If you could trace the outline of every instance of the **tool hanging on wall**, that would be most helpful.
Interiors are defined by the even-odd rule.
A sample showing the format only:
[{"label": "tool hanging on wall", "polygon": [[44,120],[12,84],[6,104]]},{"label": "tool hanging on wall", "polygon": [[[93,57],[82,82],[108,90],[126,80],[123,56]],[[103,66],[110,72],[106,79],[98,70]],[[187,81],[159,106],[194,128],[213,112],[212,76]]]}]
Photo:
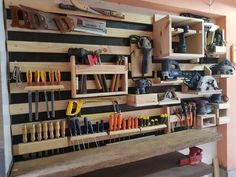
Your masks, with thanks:
[{"label": "tool hanging on wall", "polygon": [[148,94],[150,90],[149,91],[150,87],[150,86],[152,86],[152,84],[150,80],[143,78],[144,79],[133,80],[135,83],[135,90],[136,94]]},{"label": "tool hanging on wall", "polygon": [[177,26],[173,28],[177,29],[175,28],[183,29],[183,32],[182,32],[178,34],[179,40],[177,47],[174,48],[174,52],[177,53],[186,53],[187,51],[187,47],[185,39],[185,34],[188,33],[189,29],[189,26],[188,25],[184,25],[182,26]]},{"label": "tool hanging on wall", "polygon": [[217,64],[210,67],[211,71],[212,71],[212,75],[233,75],[233,73],[235,69],[235,68],[228,59],[224,59]]},{"label": "tool hanging on wall", "polygon": [[197,114],[199,115],[203,115],[208,114],[212,112],[214,107],[213,106],[208,100],[202,99],[198,101],[197,104]]},{"label": "tool hanging on wall", "polygon": [[198,83],[197,88],[198,91],[206,91],[217,90],[219,89],[217,83],[216,79],[211,76],[205,76],[201,77],[201,78]]},{"label": "tool hanging on wall", "polygon": [[[38,120],[39,116],[39,110],[38,112],[39,106],[39,92],[37,89],[35,92],[35,120]],[[36,70],[34,74],[34,77],[35,85],[39,85],[40,79],[40,71]]]},{"label": "tool hanging on wall", "polygon": [[[28,91],[28,101],[29,107],[28,105],[29,113],[29,122],[32,122],[32,118],[33,120],[32,115],[32,92],[30,91]],[[27,84],[28,86],[32,86],[32,79],[33,75],[32,77],[32,71],[31,70],[27,70],[26,74]]]},{"label": "tool hanging on wall", "polygon": [[197,87],[200,80],[202,76],[196,71],[197,72],[192,73],[194,74],[184,78],[184,84],[187,85],[189,90],[197,90]]},{"label": "tool hanging on wall", "polygon": [[60,2],[59,7],[65,9],[67,8],[69,10],[78,10],[91,13],[97,15],[102,15],[112,17],[124,19],[125,18],[124,14],[123,14],[120,12],[106,9],[94,7],[90,7],[89,5],[82,3],[76,0],[70,0],[70,1],[73,6],[66,4],[61,3]]},{"label": "tool hanging on wall", "polygon": [[148,73],[149,68],[148,67],[149,64],[147,63],[151,62],[151,60],[150,53],[152,49],[152,45],[151,38],[147,36],[142,36],[132,35],[128,38],[130,38],[130,43],[135,43],[138,47],[138,48],[142,50],[143,58],[141,68],[141,72],[144,77],[144,74]]},{"label": "tool hanging on wall", "polygon": [[[46,105],[47,117],[48,118],[50,118],[50,114],[49,109],[48,99],[46,90],[44,90],[44,97]],[[43,85],[46,85],[46,72],[45,71],[41,71],[40,73],[40,77]]]},{"label": "tool hanging on wall", "polygon": [[172,101],[179,100],[175,92],[175,88],[171,88],[169,89],[163,94],[158,94],[158,98],[159,102],[168,102]]},{"label": "tool hanging on wall", "polygon": [[162,63],[162,79],[165,80],[172,79],[176,79],[176,78],[181,76],[182,74],[180,67],[177,61],[170,59],[165,59],[167,60],[163,60]]},{"label": "tool hanging on wall", "polygon": [[[31,29],[41,29],[58,30],[63,33],[72,31],[74,28],[74,20],[66,16],[60,16],[55,14],[44,12],[41,11],[33,8],[22,5],[19,6],[21,7],[15,6],[10,6],[12,17],[12,24],[10,24],[14,27],[26,28]],[[20,19],[19,14],[23,14],[24,23],[20,22]]]},{"label": "tool hanging on wall", "polygon": [[21,69],[18,63],[15,61],[14,63],[14,67],[11,75],[9,80],[11,81],[12,80],[16,82],[16,86],[19,87],[20,87],[23,82],[22,79],[22,74]]}]

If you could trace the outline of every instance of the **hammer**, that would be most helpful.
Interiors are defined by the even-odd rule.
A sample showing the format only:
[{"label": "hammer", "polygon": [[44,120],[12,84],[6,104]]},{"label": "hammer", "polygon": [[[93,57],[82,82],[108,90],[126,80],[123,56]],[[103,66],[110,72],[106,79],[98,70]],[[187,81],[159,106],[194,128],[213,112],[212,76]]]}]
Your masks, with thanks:
[{"label": "hammer", "polygon": [[[70,57],[71,62],[73,59],[74,65],[76,62],[76,57],[78,58],[82,58],[82,64],[84,64],[85,60],[84,62],[84,57],[87,53],[87,51],[85,49],[81,48],[69,48],[68,50],[68,54]],[[84,75],[80,76],[79,90],[81,94],[83,94],[87,93],[87,84],[86,86],[87,76],[85,75]],[[75,87],[76,76],[74,74],[72,75],[71,76],[72,84],[72,88],[76,88]],[[71,72],[73,72],[74,67],[73,69],[72,67]]]}]

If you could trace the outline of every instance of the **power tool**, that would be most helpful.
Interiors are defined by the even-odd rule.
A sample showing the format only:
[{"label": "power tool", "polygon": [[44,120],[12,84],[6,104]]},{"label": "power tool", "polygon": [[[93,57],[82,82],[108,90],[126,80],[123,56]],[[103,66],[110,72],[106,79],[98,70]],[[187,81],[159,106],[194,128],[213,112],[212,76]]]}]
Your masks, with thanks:
[{"label": "power tool", "polygon": [[163,60],[162,63],[162,76],[163,80],[171,79],[175,79],[179,76],[181,76],[182,72],[181,72],[179,64],[175,60],[169,59],[165,59],[167,60]]},{"label": "power tool", "polygon": [[221,103],[228,102],[228,100],[229,100],[227,96],[222,94],[223,93],[218,93],[220,94],[214,94],[210,97],[210,101],[213,103]]},{"label": "power tool", "polygon": [[141,79],[139,79],[134,81],[135,83],[136,90],[136,94],[145,94],[149,93],[149,87],[152,85],[150,80],[143,78]]},{"label": "power tool", "polygon": [[209,101],[205,99],[202,99],[198,101],[197,104],[197,114],[202,115],[204,115],[212,112],[213,111],[213,107],[209,102]]},{"label": "power tool", "polygon": [[235,68],[228,59],[225,59],[223,60],[217,64],[212,66],[210,69],[212,70],[212,75],[218,75],[222,74],[229,75],[233,75],[233,70],[234,72]]},{"label": "power tool", "polygon": [[185,53],[187,52],[187,48],[185,38],[185,33],[188,33],[189,29],[189,26],[188,25],[185,25],[181,26],[177,26],[174,28],[178,28],[183,29],[183,32],[182,32],[178,34],[179,40],[178,46],[174,49],[174,52],[177,53]]},{"label": "power tool", "polygon": [[218,87],[216,79],[211,76],[205,76],[201,77],[201,78],[198,83],[197,88],[198,91],[207,91],[214,90],[218,90]]},{"label": "power tool", "polygon": [[202,76],[196,71],[192,76],[189,77],[191,78],[185,77],[184,80],[184,84],[187,85],[189,90],[197,90],[198,83],[200,80]]},{"label": "power tool", "polygon": [[200,161],[201,163],[202,157],[202,152],[203,150],[197,147],[191,147],[189,148],[190,152],[189,150],[189,155],[185,157],[187,158],[181,159],[179,161],[179,166],[188,165],[195,165],[199,163]]},{"label": "power tool", "polygon": [[139,49],[141,49],[143,54],[142,67],[141,71],[143,75],[147,73],[148,71],[148,61],[151,60],[150,54],[152,47],[152,45],[150,37],[146,36],[142,36],[132,35],[130,37],[130,43],[136,43]]}]

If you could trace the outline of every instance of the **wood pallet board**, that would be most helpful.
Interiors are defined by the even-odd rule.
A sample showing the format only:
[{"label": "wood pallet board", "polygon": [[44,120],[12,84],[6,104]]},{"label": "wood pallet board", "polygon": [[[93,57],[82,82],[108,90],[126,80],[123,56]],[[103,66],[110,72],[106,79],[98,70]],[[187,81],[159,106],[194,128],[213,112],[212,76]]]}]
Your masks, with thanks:
[{"label": "wood pallet board", "polygon": [[[42,176],[63,176],[73,176],[86,173],[100,169],[124,164],[137,161],[180,150],[189,147],[193,146],[207,143],[218,140],[223,137],[217,133],[203,130],[192,129],[175,133],[141,139],[129,142],[106,146],[98,148],[89,149],[85,151],[81,151],[63,154],[58,156],[50,157],[22,162],[16,162],[13,167],[12,176],[34,176],[35,174],[39,174]],[[140,153],[140,148],[142,150]]]},{"label": "wood pallet board", "polygon": [[[105,28],[107,29],[107,33],[102,37],[110,37],[119,38],[117,37],[125,38],[129,38],[130,35],[149,36],[148,37],[152,38],[152,32],[147,31],[135,30],[127,29],[109,28]],[[48,30],[30,29],[28,29],[13,27],[11,25],[11,20],[7,20],[7,27],[8,31],[15,31],[26,32],[43,33],[49,33],[62,34],[62,33],[58,31]],[[73,35],[78,35],[95,36],[101,36],[95,34],[82,32],[72,31],[73,32],[68,32],[64,34]]]},{"label": "wood pallet board", "polygon": [[184,155],[178,152],[174,152],[172,153],[171,153],[155,157],[127,164],[109,168],[103,169],[77,176],[78,177],[104,177],[108,176],[117,177],[137,177],[146,176],[151,177],[149,176],[162,177],[172,177],[174,173],[174,177],[197,177],[210,174],[213,170],[213,167],[202,162],[196,165],[190,165],[179,167],[177,163],[177,160],[185,157]]}]

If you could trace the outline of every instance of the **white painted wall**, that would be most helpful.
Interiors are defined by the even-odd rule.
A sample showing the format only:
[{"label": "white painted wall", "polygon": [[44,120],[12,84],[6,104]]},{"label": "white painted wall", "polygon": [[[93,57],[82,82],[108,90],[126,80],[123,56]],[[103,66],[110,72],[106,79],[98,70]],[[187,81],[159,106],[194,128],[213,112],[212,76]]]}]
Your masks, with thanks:
[{"label": "white painted wall", "polygon": [[2,177],[6,176],[12,161],[12,151],[10,127],[9,103],[8,88],[7,64],[6,49],[5,40],[6,42],[5,36],[3,12],[3,0],[0,0],[0,177]]}]

